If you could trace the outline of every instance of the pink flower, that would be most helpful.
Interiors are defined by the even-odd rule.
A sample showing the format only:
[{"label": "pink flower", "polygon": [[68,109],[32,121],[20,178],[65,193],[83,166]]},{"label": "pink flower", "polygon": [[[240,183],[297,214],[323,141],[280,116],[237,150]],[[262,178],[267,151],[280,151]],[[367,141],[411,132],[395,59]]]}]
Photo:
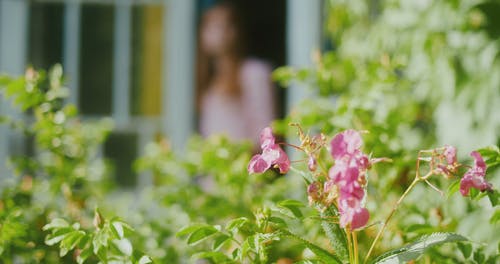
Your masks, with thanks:
[{"label": "pink flower", "polygon": [[269,127],[267,127],[263,129],[260,134],[260,138],[261,148],[264,149],[265,149],[273,145],[275,145],[275,138],[273,134],[272,133],[272,129]]},{"label": "pink flower", "polygon": [[481,155],[476,151],[474,151],[469,154],[476,160],[474,166],[466,172],[461,180],[460,185],[460,191],[463,196],[469,195],[470,188],[475,188],[481,191],[491,190],[492,185],[485,180],[486,165]]},{"label": "pink flower", "polygon": [[441,163],[437,165],[436,173],[442,174],[443,175],[447,178],[451,178],[456,173],[459,166],[458,162],[457,161],[457,151],[455,147],[449,145],[445,145],[444,148],[443,154],[446,160],[447,164],[443,164]]},{"label": "pink flower", "polygon": [[446,145],[445,144],[445,149],[443,153],[446,158],[448,165],[453,165],[457,163],[457,151],[455,147],[454,146]]},{"label": "pink flower", "polygon": [[343,132],[338,134],[332,139],[331,144],[331,153],[334,159],[339,159],[347,155],[353,155],[358,151],[362,144],[362,140],[360,135],[358,131],[352,130],[346,130]]},{"label": "pink flower", "polygon": [[341,199],[339,202],[340,221],[340,227],[344,227],[350,224],[352,230],[360,228],[366,225],[369,219],[369,213],[367,209],[362,207],[359,200],[354,198],[349,198],[345,199]]},{"label": "pink flower", "polygon": [[367,224],[369,217],[369,213],[367,209],[362,206],[362,200],[365,195],[365,191],[362,186],[366,181],[364,177],[367,169],[370,168],[372,161],[360,149],[362,142],[359,132],[352,130],[347,130],[336,135],[331,142],[331,153],[335,161],[335,165],[330,168],[328,175],[328,179],[324,187],[325,192],[331,191],[334,186],[338,187],[334,190],[338,191],[338,206],[340,217],[340,226],[345,228],[348,224],[354,230],[362,227]]},{"label": "pink flower", "polygon": [[288,172],[290,166],[290,162],[288,157],[278,144],[275,143],[275,139],[272,133],[271,128],[267,127],[262,130],[260,137],[260,141],[262,150],[262,154],[258,154],[254,155],[250,161],[247,169],[249,173],[262,173],[264,172],[273,166],[278,166],[280,173],[284,173]]}]

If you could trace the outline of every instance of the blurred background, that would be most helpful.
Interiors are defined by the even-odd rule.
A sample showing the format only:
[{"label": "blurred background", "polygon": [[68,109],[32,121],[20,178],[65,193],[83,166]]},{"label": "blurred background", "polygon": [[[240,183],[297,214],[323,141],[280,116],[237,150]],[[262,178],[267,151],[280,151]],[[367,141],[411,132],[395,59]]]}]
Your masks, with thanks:
[{"label": "blurred background", "polygon": [[[76,105],[85,120],[109,116],[114,119],[115,128],[101,153],[113,162],[121,183],[126,186],[142,184],[132,170],[130,164],[140,155],[141,147],[159,135],[165,135],[170,138],[175,149],[181,149],[189,136],[198,131],[196,106],[195,71],[197,34],[202,13],[220,2],[215,0],[4,0],[0,0],[0,72],[20,76],[29,64],[37,69],[46,69],[57,63],[61,63],[64,69],[70,94],[68,101]],[[246,1],[231,1],[238,9],[246,34],[247,56],[265,61],[273,68],[287,64],[305,66],[309,65],[312,50],[321,47],[322,1],[284,0],[268,1],[264,0]],[[6,128],[2,128],[0,136],[0,160],[12,154],[32,153],[30,141],[13,134]],[[277,96],[273,96],[277,118],[285,114],[287,107],[302,96],[299,89],[284,90],[274,86]],[[13,113],[9,103],[2,103],[2,111]]]},{"label": "blurred background", "polygon": [[[196,74],[200,24],[204,13],[222,1],[214,0],[0,0],[0,72],[18,76],[30,65],[38,69],[46,69],[57,63],[62,63],[70,92],[68,102],[76,105],[84,119],[111,117],[115,123],[114,130],[102,149],[102,155],[113,162],[118,182],[124,186],[147,185],[151,183],[150,177],[138,177],[129,166],[143,151],[141,147],[161,135],[170,138],[173,149],[182,150],[188,138],[200,130],[197,103]],[[336,49],[329,32],[335,33],[336,22],[328,22],[328,16],[341,19],[344,14],[329,14],[329,1],[287,0],[234,0],[229,2],[236,7],[245,32],[246,56],[259,59],[274,69],[280,66],[305,67],[311,66],[314,51]],[[438,142],[457,144],[468,147],[494,143],[498,140],[496,129],[500,116],[490,112],[493,106],[484,102],[473,106],[458,97],[458,105],[441,103],[434,117],[437,122]],[[282,90],[276,83],[272,86],[274,117],[284,117],[294,105],[307,95],[307,90],[294,85]],[[33,152],[31,141],[2,126],[0,130],[0,160],[5,160],[9,155],[29,154]],[[498,37],[497,5],[487,1],[483,4],[477,4],[487,22],[485,30],[494,38]],[[403,0],[400,5],[409,7],[408,14],[394,13],[387,25],[402,29],[412,19],[411,9],[420,7]],[[429,87],[438,87],[445,93],[453,81],[445,64]],[[481,101],[497,102],[497,90],[488,87],[489,91],[474,95]],[[345,50],[369,53],[370,49],[364,46],[365,41],[345,44]],[[416,59],[410,66],[415,67],[415,77],[427,62]],[[9,103],[1,103],[3,113],[15,114]],[[494,57],[485,49],[482,56],[476,59],[486,62]],[[476,122],[487,115],[488,122]],[[376,1],[372,1],[372,10],[377,10]],[[452,43],[453,31],[448,41]],[[2,177],[8,177],[8,173],[2,173]],[[2,163],[2,172],[7,171]]]}]

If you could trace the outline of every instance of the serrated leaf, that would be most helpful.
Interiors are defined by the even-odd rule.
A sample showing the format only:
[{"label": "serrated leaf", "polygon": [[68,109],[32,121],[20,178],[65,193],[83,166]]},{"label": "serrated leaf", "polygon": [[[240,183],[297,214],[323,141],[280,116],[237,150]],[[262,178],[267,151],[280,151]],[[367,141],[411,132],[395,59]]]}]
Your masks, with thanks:
[{"label": "serrated leaf", "polygon": [[190,245],[194,245],[202,241],[212,235],[218,232],[218,231],[219,230],[212,226],[207,226],[200,228],[190,234],[187,240],[187,243]]},{"label": "serrated leaf", "polygon": [[418,239],[414,242],[406,246],[385,253],[377,258],[373,263],[382,264],[405,263],[411,260],[414,260],[421,256],[425,251],[426,249],[445,243],[464,241],[468,241],[468,239],[458,234],[452,233],[434,233],[429,235],[424,236]]},{"label": "serrated leaf", "polygon": [[327,263],[342,263],[342,262],[338,257],[324,249],[304,239],[299,236],[292,233],[288,231],[282,231],[284,236],[290,237],[299,242],[313,252],[322,262]]},{"label": "serrated leaf", "polygon": [[324,210],[319,209],[321,219],[323,219],[321,222],[324,231],[330,242],[330,244],[341,261],[347,261],[349,257],[347,246],[347,240],[345,232],[340,226],[332,221],[328,220],[337,217],[335,213],[336,208],[330,207]]},{"label": "serrated leaf", "polygon": [[[276,205],[279,207],[284,208],[288,210],[292,213],[294,217],[299,218],[299,219],[303,217],[303,215],[300,209],[302,207],[304,207],[303,203],[299,202],[301,201],[291,200],[283,200],[285,201],[281,201]],[[283,213],[287,215],[289,214]]]}]

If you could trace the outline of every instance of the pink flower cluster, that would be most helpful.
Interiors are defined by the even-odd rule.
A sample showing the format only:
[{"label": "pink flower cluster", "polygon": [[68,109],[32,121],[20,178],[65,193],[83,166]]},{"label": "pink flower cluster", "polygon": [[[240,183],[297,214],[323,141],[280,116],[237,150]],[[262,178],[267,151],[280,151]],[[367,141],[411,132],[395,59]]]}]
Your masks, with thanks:
[{"label": "pink flower cluster", "polygon": [[457,150],[454,146],[446,145],[445,144],[444,149],[444,150],[442,154],[446,160],[446,164],[438,164],[437,169],[437,173],[439,173],[443,175],[448,178],[450,178],[456,173],[459,166],[458,162],[457,161]]},{"label": "pink flower cluster", "polygon": [[275,143],[275,138],[272,133],[272,129],[270,127],[266,127],[261,131],[260,138],[260,142],[262,150],[262,154],[257,154],[253,156],[249,163],[248,168],[248,173],[262,173],[274,166],[278,167],[281,173],[287,173],[290,167],[290,161],[287,155],[279,145]]},{"label": "pink flower cluster", "polygon": [[474,166],[466,172],[461,180],[460,185],[460,191],[463,196],[469,195],[470,188],[475,188],[481,191],[492,190],[492,185],[485,180],[486,169],[486,165],[481,155],[476,151],[472,151],[470,154],[475,160]]},{"label": "pink flower cluster", "polygon": [[329,173],[329,178],[324,187],[324,191],[328,192],[333,190],[337,191],[338,196],[337,201],[340,217],[340,226],[345,228],[348,224],[354,230],[363,227],[367,224],[369,217],[369,213],[367,209],[363,207],[362,203],[365,193],[363,186],[366,182],[365,175],[366,171],[371,165],[372,161],[360,149],[362,142],[359,132],[352,130],[347,130],[336,135],[331,142],[331,154],[335,160],[335,165],[330,168]]}]

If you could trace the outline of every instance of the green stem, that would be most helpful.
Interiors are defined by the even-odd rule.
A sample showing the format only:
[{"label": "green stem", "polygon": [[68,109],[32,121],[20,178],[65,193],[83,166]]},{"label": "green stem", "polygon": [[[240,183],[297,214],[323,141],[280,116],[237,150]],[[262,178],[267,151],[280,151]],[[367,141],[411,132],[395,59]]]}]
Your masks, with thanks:
[{"label": "green stem", "polygon": [[348,227],[346,227],[346,233],[347,241],[348,251],[349,259],[349,263],[354,263],[353,257],[351,235],[351,233]]},{"label": "green stem", "polygon": [[407,189],[405,191],[393,207],[393,208],[388,216],[384,222],[383,226],[382,226],[371,245],[369,250],[365,258],[364,263],[368,263],[367,262],[370,256],[373,251],[376,244],[377,243],[388,224],[388,223],[404,199],[414,187],[421,179],[417,173],[417,176]]},{"label": "green stem", "polygon": [[358,264],[359,262],[358,243],[357,239],[357,235],[356,231],[352,231],[353,248],[354,260],[354,264]]}]

